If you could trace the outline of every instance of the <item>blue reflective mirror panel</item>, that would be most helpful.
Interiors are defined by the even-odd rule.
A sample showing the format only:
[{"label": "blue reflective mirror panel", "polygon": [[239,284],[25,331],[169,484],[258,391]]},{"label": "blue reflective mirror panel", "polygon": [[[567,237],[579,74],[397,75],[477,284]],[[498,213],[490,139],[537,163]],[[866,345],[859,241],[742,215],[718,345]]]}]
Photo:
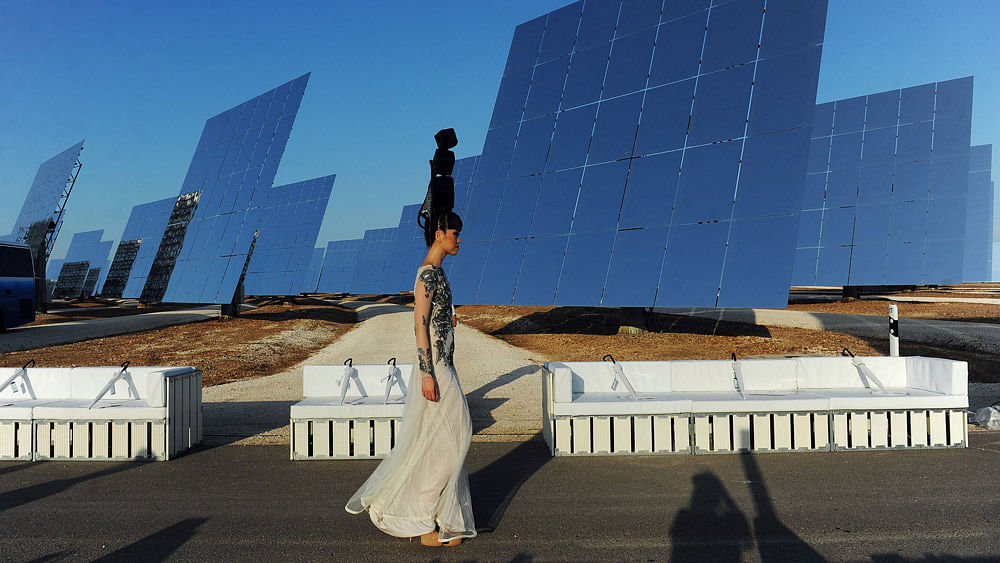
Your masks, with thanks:
[{"label": "blue reflective mirror panel", "polygon": [[867,109],[865,126],[867,130],[889,127],[896,127],[898,121],[900,90],[892,90],[890,91],[869,95],[867,98]]},{"label": "blue reflective mirror panel", "polygon": [[569,58],[563,58],[536,65],[531,80],[531,84],[525,104],[524,119],[529,119],[543,115],[554,113],[558,110],[564,86],[567,76]]},{"label": "blue reflective mirror panel", "polygon": [[812,136],[815,138],[824,137],[828,137],[833,134],[833,130],[835,107],[835,102],[829,102],[816,105],[814,111],[814,121],[812,129]]},{"label": "blue reflective mirror panel", "polygon": [[859,184],[858,176],[859,172],[857,169],[831,171],[827,176],[826,195],[826,208],[854,207],[857,204]]},{"label": "blue reflective mirror panel", "polygon": [[599,43],[574,53],[570,62],[569,69],[562,101],[562,108],[567,109],[594,102],[600,99],[610,53],[611,41]]},{"label": "blue reflective mirror panel", "polygon": [[587,48],[598,43],[609,41],[613,39],[621,1],[613,0],[589,0],[584,4],[576,44],[577,51]]},{"label": "blue reflective mirror panel", "polygon": [[688,141],[689,146],[743,137],[746,127],[754,65],[750,64],[701,76],[699,80],[693,108]]},{"label": "blue reflective mirror panel", "polygon": [[663,4],[663,0],[622,0],[616,33],[618,37],[623,37],[655,26],[659,23],[661,10]]},{"label": "blue reflective mirror panel", "polygon": [[535,236],[556,235],[569,233],[579,192],[583,169],[575,169],[543,175],[538,198],[532,220],[531,234]]},{"label": "blue reflective mirror panel", "polygon": [[890,164],[894,161],[896,144],[896,127],[889,127],[880,129],[868,130],[864,132],[862,163],[863,166],[878,166]]},{"label": "blue reflective mirror panel", "polygon": [[890,244],[899,243],[921,243],[925,237],[927,218],[927,200],[920,201],[908,201],[891,204],[890,209],[891,216],[890,223],[889,240]]},{"label": "blue reflective mirror panel", "polygon": [[670,229],[665,256],[655,303],[656,307],[716,307],[718,290],[722,274],[727,239],[730,226],[728,222],[712,223],[675,226]]},{"label": "blue reflective mirror panel", "polygon": [[537,175],[509,179],[505,184],[492,237],[493,240],[527,236],[529,231],[542,177],[541,175]]},{"label": "blue reflective mirror panel", "polygon": [[545,166],[547,171],[561,170],[585,165],[590,146],[591,136],[594,126],[597,107],[597,103],[562,112],[558,114],[553,135],[551,146]]},{"label": "blue reflective mirror panel", "polygon": [[357,254],[360,248],[361,238],[352,240],[332,241],[328,243],[324,257],[323,267],[320,276],[318,291],[323,292],[345,292],[349,291],[351,280],[353,276],[354,266],[357,260]]},{"label": "blue reflective mirror panel", "polygon": [[594,164],[631,157],[642,103],[643,94],[640,92],[601,102],[597,114],[593,137],[588,158],[588,164]]},{"label": "blue reflective mirror panel", "polygon": [[819,250],[816,273],[816,285],[843,285],[848,278],[850,270],[850,261],[852,246],[825,243]]},{"label": "blue reflective mirror panel", "polygon": [[454,209],[460,216],[464,218],[468,206],[469,196],[471,185],[479,159],[479,155],[456,160],[455,168],[453,172],[453,177],[455,181],[455,205]]},{"label": "blue reflective mirror panel", "polygon": [[810,286],[817,285],[816,280],[816,270],[818,259],[819,248],[796,248],[791,281],[791,285],[798,286]]},{"label": "blue reflective mirror panel", "polygon": [[914,124],[899,126],[897,134],[897,145],[896,158],[897,162],[905,161],[926,160],[931,159],[931,147],[932,125],[930,122],[923,122]]},{"label": "blue reflective mirror panel", "polygon": [[523,259],[518,278],[513,301],[513,305],[550,305],[554,302],[556,287],[561,269],[568,239],[567,235],[554,237],[540,237],[527,239]]},{"label": "blue reflective mirror panel", "polygon": [[763,2],[756,0],[735,1],[712,8],[709,15],[707,36],[705,42],[701,72],[706,73],[749,62],[757,58],[758,44],[761,34],[761,24],[764,14]]},{"label": "blue reflective mirror panel", "polygon": [[902,89],[900,93],[900,124],[907,124],[930,121],[933,119],[936,85],[933,83],[921,85]]},{"label": "blue reflective mirror panel", "polygon": [[667,239],[667,227],[662,227],[618,231],[615,239],[602,306],[629,306],[644,307],[654,303]]},{"label": "blue reflective mirror panel", "polygon": [[830,153],[830,170],[840,170],[844,169],[855,170],[860,166],[860,162],[862,151],[862,142],[863,134],[860,132],[837,135],[832,137]]},{"label": "blue reflective mirror panel", "polygon": [[679,182],[673,220],[673,224],[685,224],[708,220],[727,220],[731,217],[733,202],[736,186],[742,142],[729,142],[696,147],[685,151]]},{"label": "blue reflective mirror panel", "polygon": [[809,148],[809,158],[807,168],[807,174],[818,173],[824,173],[828,170],[832,137],[828,137],[811,138]]},{"label": "blue reflective mirror panel", "polygon": [[656,28],[652,27],[642,31],[617,39],[613,43],[605,80],[603,98],[609,98],[637,91],[645,88],[656,35]]},{"label": "blue reflective mirror panel", "polygon": [[533,66],[537,59],[537,55],[541,42],[545,26],[546,16],[541,16],[522,24],[518,25],[515,29],[506,64],[504,75]]},{"label": "blue reflective mirror panel", "polygon": [[467,242],[488,240],[492,233],[503,192],[504,184],[499,182],[491,182],[472,185],[466,215],[462,217],[463,223],[462,240]]},{"label": "blue reflective mirror panel", "polygon": [[718,307],[753,307],[766,306],[782,308],[787,306],[793,263],[788,257],[794,255],[796,232],[798,221],[796,217],[786,216],[737,220],[732,223],[718,303]]},{"label": "blue reflective mirror panel", "polygon": [[929,197],[934,198],[963,197],[974,197],[973,193],[968,191],[969,181],[968,170],[970,169],[969,160],[965,155],[958,155],[933,160],[930,164],[932,168],[929,175]]},{"label": "blue reflective mirror panel", "polygon": [[890,227],[890,206],[886,204],[872,205],[860,206],[856,208],[856,216],[853,240],[855,245],[866,244],[884,244],[888,239]]},{"label": "blue reflective mirror panel", "polygon": [[[650,69],[649,86],[652,87],[694,77],[698,74],[707,17],[707,12],[700,12],[661,25],[659,31]],[[672,2],[667,1],[668,8]]]},{"label": "blue reflective mirror panel", "polygon": [[971,136],[971,113],[963,116],[937,118],[934,123],[933,155],[937,158],[952,155],[964,155],[968,153]]},{"label": "blue reflective mirror panel", "polygon": [[828,3],[824,0],[811,2],[802,2],[798,0],[768,0],[767,6],[768,10],[761,35],[760,57],[765,58],[817,45],[823,43]]},{"label": "blue reflective mirror panel", "polygon": [[543,62],[569,54],[573,47],[584,2],[578,1],[548,14],[544,33],[539,51],[538,62]]},{"label": "blue reflective mirror panel", "polygon": [[961,283],[964,266],[964,260],[965,254],[959,250],[963,248],[965,242],[961,239],[957,241],[927,241],[924,250],[924,283],[934,284],[947,283]]},{"label": "blue reflective mirror panel", "polygon": [[[792,215],[800,210],[805,176],[801,173],[806,168],[809,128],[798,128],[785,131],[751,137],[746,140],[742,157],[743,161],[735,204],[734,215],[736,219],[776,215]],[[775,167],[774,162],[784,162],[785,166]]]},{"label": "blue reflective mirror panel", "polygon": [[607,274],[615,232],[601,232],[570,235],[554,304],[564,306],[596,306],[600,305]]},{"label": "blue reflective mirror panel", "polygon": [[834,109],[833,134],[840,134],[861,131],[864,127],[864,118],[866,107],[866,98],[863,96],[836,101]]},{"label": "blue reflective mirror panel", "polygon": [[622,205],[619,228],[626,229],[669,225],[676,194],[682,151],[673,152],[632,159],[628,177],[628,181]]},{"label": "blue reflective mirror panel", "polygon": [[[797,239],[797,248],[817,248],[820,244],[820,240],[823,216],[823,211],[803,211],[799,216],[799,225]],[[815,263],[816,257],[814,252],[813,261]]]},{"label": "blue reflective mirror panel", "polygon": [[880,244],[860,244],[853,247],[852,252],[849,279],[850,285],[883,285],[885,281],[885,276],[887,256],[887,247],[884,235]]},{"label": "blue reflective mirror panel", "polygon": [[957,117],[970,114],[972,110],[973,88],[973,76],[956,79],[937,83],[935,115],[938,119],[945,117]]},{"label": "blue reflective mirror panel", "polygon": [[585,170],[574,218],[573,233],[614,230],[617,226],[630,161],[626,160],[594,166],[588,166]]},{"label": "blue reflective mirror panel", "polygon": [[518,134],[509,172],[510,176],[517,176],[540,173],[545,167],[545,162],[552,136],[555,120],[555,115],[548,115],[527,121],[523,121]]},{"label": "blue reflective mirror panel", "polygon": [[802,199],[802,210],[809,210],[822,209],[825,201],[826,181],[827,173],[819,173],[817,174],[808,174],[805,178],[804,189]]},{"label": "blue reflective mirror panel", "polygon": [[820,245],[824,247],[841,246],[853,244],[853,235],[856,212],[856,208],[831,208],[827,209],[823,212]]},{"label": "blue reflective mirror panel", "polygon": [[930,161],[915,161],[913,162],[898,162],[895,167],[893,189],[893,201],[897,202],[921,200],[926,201],[930,187]]},{"label": "blue reflective mirror panel", "polygon": [[489,248],[485,266],[476,299],[476,303],[493,304],[510,304],[513,298],[514,290],[524,254],[526,239],[508,239],[506,240],[494,240]]},{"label": "blue reflective mirror panel", "polygon": [[818,80],[821,46],[816,46],[812,48],[757,62],[757,66],[749,124],[749,134],[753,135],[761,133],[799,127],[809,128],[813,122],[814,102],[801,94],[800,89],[802,83],[812,83]]},{"label": "blue reflective mirror panel", "polygon": [[522,117],[531,81],[532,69],[528,68],[513,73],[503,77],[501,83],[496,100],[490,125],[491,129],[504,125],[518,122]]},{"label": "blue reflective mirror panel", "polygon": [[646,93],[637,136],[635,155],[645,155],[679,149],[684,147],[688,126],[695,85],[695,80],[691,79],[649,90]]},{"label": "blue reflective mirror panel", "polygon": [[934,199],[928,201],[926,236],[926,241],[955,241],[964,239],[966,234],[967,214],[967,197]]},{"label": "blue reflective mirror panel", "polygon": [[918,243],[889,243],[887,250],[887,257],[885,283],[889,285],[902,285],[918,283],[923,283],[923,245]]},{"label": "blue reflective mirror panel", "polygon": [[456,305],[476,303],[476,295],[483,271],[488,249],[489,242],[467,242],[463,241],[459,254],[450,260],[451,265],[448,271],[448,277],[453,295],[453,300]]},{"label": "blue reflective mirror panel", "polygon": [[707,12],[705,12],[710,5],[710,0],[668,0],[665,4],[661,17],[661,21],[665,22],[674,20],[678,18],[690,15],[694,13],[699,13],[703,17],[707,17]]},{"label": "blue reflective mirror panel", "polygon": [[478,164],[476,182],[493,181],[507,177],[518,131],[518,124],[513,124],[491,129],[487,133],[483,150]]}]

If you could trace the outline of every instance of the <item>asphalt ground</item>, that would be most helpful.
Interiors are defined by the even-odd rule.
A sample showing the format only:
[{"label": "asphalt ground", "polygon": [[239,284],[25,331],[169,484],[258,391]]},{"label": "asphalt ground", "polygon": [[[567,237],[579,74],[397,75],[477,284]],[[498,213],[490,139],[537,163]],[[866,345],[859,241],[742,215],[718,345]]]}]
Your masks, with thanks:
[{"label": "asphalt ground", "polygon": [[522,561],[773,561],[864,560],[887,561],[1000,561],[1000,490],[997,486],[1000,433],[974,431],[969,448],[919,451],[593,457],[550,457],[543,441],[473,443],[467,461],[479,536],[455,548],[430,548],[379,533],[364,515],[348,515],[342,505],[376,466],[376,461],[289,461],[287,446],[204,446],[166,463],[0,462],[0,561],[191,561],[195,560]]}]

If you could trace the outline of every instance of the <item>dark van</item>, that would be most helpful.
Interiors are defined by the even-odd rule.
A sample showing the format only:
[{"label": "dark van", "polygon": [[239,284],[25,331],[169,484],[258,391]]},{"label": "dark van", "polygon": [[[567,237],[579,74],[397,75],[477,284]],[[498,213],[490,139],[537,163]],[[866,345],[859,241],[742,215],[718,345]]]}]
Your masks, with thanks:
[{"label": "dark van", "polygon": [[0,241],[0,331],[35,321],[35,283],[33,263],[29,247],[25,245]]}]

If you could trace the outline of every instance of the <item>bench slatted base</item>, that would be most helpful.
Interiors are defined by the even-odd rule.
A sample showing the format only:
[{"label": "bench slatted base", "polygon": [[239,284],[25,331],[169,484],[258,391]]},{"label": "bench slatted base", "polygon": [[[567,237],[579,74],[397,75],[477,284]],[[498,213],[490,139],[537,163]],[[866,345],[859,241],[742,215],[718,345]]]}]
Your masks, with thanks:
[{"label": "bench slatted base", "polygon": [[132,420],[97,421],[91,420],[34,420],[35,445],[34,460],[78,460],[85,461],[106,460],[117,461],[140,460],[167,460],[166,441],[166,426],[163,420],[140,421]]},{"label": "bench slatted base", "polygon": [[968,440],[968,428],[964,409],[933,409],[929,410],[869,411],[837,411],[832,414],[832,449],[840,451],[886,449],[966,447]]},{"label": "bench slatted base", "polygon": [[693,453],[774,452],[809,451],[829,451],[829,415],[824,412],[776,412],[772,413],[696,413],[692,415],[694,431]]},{"label": "bench slatted base", "polygon": [[617,455],[690,453],[690,423],[688,415],[623,415],[619,416],[556,416],[551,429],[555,455]]},{"label": "bench slatted base", "polygon": [[338,419],[326,418],[324,419],[291,419],[291,458],[295,460],[330,459],[380,459],[385,457],[392,448],[399,433],[401,418],[370,418]]},{"label": "bench slatted base", "polygon": [[0,460],[32,460],[32,424],[30,420],[5,420],[0,422]]}]

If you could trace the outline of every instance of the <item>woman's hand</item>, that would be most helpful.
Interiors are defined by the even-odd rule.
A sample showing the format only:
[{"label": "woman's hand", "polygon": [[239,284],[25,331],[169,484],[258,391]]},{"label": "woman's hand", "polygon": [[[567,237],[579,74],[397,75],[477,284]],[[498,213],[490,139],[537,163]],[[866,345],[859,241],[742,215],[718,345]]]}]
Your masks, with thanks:
[{"label": "woman's hand", "polygon": [[422,379],[422,394],[428,401],[436,402],[440,399],[439,391],[436,379],[434,376],[427,374],[423,374]]}]

